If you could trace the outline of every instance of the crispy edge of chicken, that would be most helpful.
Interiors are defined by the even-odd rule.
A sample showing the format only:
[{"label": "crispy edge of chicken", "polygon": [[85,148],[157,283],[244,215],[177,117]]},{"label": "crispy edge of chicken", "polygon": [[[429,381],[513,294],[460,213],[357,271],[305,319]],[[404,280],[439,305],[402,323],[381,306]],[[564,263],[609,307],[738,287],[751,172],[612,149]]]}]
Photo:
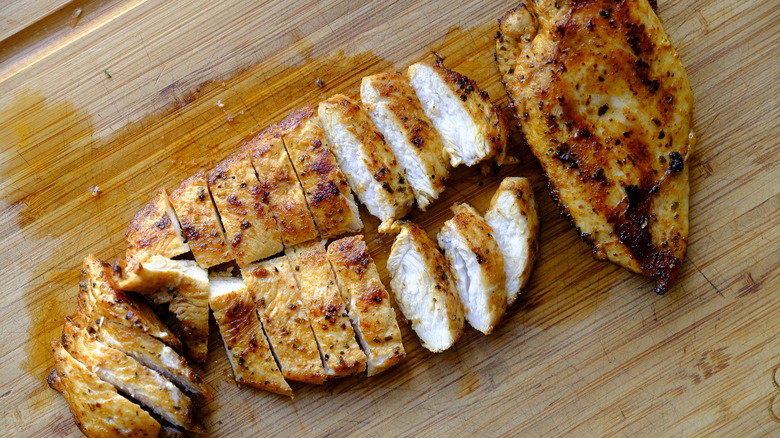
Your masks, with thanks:
[{"label": "crispy edge of chicken", "polygon": [[474,81],[456,71],[445,68],[442,57],[438,57],[434,65],[418,63],[410,65],[407,70],[411,85],[414,89],[424,111],[440,135],[445,150],[453,167],[463,164],[471,166],[491,159],[499,165],[516,161],[507,159],[506,154],[508,135],[508,125],[502,111],[491,101],[488,93],[480,88]]},{"label": "crispy edge of chicken", "polygon": [[286,253],[308,314],[318,345],[327,376],[341,377],[366,371],[366,356],[357,343],[354,331],[349,320],[347,306],[343,301],[335,275],[327,258],[326,248],[322,242],[314,241],[287,248]]},{"label": "crispy edge of chicken", "polygon": [[187,253],[190,249],[182,234],[180,223],[164,188],[160,188],[154,197],[139,211],[134,215],[127,228],[125,237],[127,245],[126,254],[127,263],[131,266],[144,261],[149,257],[155,254],[160,254],[171,257]]},{"label": "crispy edge of chicken", "polygon": [[217,207],[226,236],[228,247],[239,266],[244,266],[256,260],[262,259],[281,252],[283,248],[281,234],[266,199],[263,199],[263,190],[257,177],[249,156],[245,150],[239,150],[215,166],[208,174],[208,184],[214,203]]},{"label": "crispy edge of chicken", "polygon": [[213,202],[208,187],[208,180],[204,171],[200,170],[182,182],[180,186],[168,197],[179,219],[182,233],[186,238],[193,255],[200,266],[205,269],[229,261],[233,259],[226,242],[225,235],[216,207]]},{"label": "crispy edge of chicken", "polygon": [[275,393],[292,397],[292,390],[284,378],[264,332],[262,324],[258,317],[253,298],[246,288],[242,279],[237,277],[210,277],[211,286],[210,304],[221,335],[226,352],[233,371],[234,377],[237,382]]},{"label": "crispy edge of chicken", "polygon": [[138,405],[120,395],[114,387],[101,379],[93,372],[67,352],[60,342],[56,341],[50,344],[55,361],[55,369],[49,374],[47,381],[50,387],[61,393],[68,403],[74,422],[84,435],[91,438],[100,438],[116,436],[131,437],[157,437],[162,429],[160,423]]},{"label": "crispy edge of chicken", "polygon": [[493,231],[477,211],[466,203],[453,205],[452,210],[455,216],[443,224],[437,236],[438,244],[443,250],[450,267],[460,299],[464,306],[466,319],[472,327],[487,335],[492,333],[505,314],[507,303],[506,278],[504,270],[503,254],[493,236]]},{"label": "crispy edge of chicken", "polygon": [[491,199],[489,208],[484,216],[485,221],[493,230],[493,235],[503,255],[507,289],[507,305],[511,306],[516,300],[520,292],[528,284],[539,249],[539,240],[540,224],[532,186],[529,179],[520,177],[508,177],[503,180]]},{"label": "crispy edge of chicken", "polygon": [[264,329],[279,362],[283,376],[287,379],[309,383],[323,384],[327,377],[320,356],[318,346],[312,329],[307,310],[286,257],[282,256],[276,258],[251,264],[242,269],[242,275],[247,289],[252,296]]},{"label": "crispy edge of chicken", "polygon": [[362,236],[356,235],[331,242],[327,249],[328,258],[333,267],[344,302],[349,302],[349,316],[360,344],[367,356],[367,373],[369,377],[382,372],[403,360],[406,356],[395,312],[390,302],[390,296],[383,285]]},{"label": "crispy edge of chicken", "polygon": [[337,94],[319,103],[318,113],[321,124],[331,149],[335,156],[353,191],[371,214],[383,221],[379,227],[380,232],[386,231],[387,225],[404,216],[410,211],[414,203],[414,195],[406,180],[405,171],[398,162],[394,154],[366,112],[353,100],[342,94]]},{"label": "crispy edge of chicken", "polygon": [[693,94],[684,67],[649,3],[644,0],[574,2],[545,0],[516,10],[518,23],[534,23],[518,30],[520,46],[513,79],[508,89],[531,150],[539,159],[550,183],[550,192],[564,216],[571,220],[581,237],[593,246],[594,258],[612,262],[627,269],[656,279],[656,292],[665,293],[677,279],[687,246],[688,232],[688,164],[695,140],[692,128]]},{"label": "crispy edge of chicken", "polygon": [[406,179],[413,190],[418,207],[423,211],[444,191],[446,182],[449,176],[450,165],[439,134],[425,114],[414,90],[409,83],[408,79],[400,73],[382,73],[362,78],[360,91],[362,105],[406,172]]},{"label": "crispy edge of chicken", "polygon": [[465,322],[463,305],[460,301],[447,261],[431,238],[415,223],[404,221],[399,224],[400,230],[392,246],[387,262],[387,268],[391,277],[390,285],[396,302],[404,315],[410,322],[425,348],[433,352],[441,352],[451,347],[463,334]]},{"label": "crispy edge of chicken", "polygon": [[313,217],[308,207],[304,192],[296,174],[284,145],[281,133],[276,127],[272,126],[263,131],[243,146],[247,151],[254,167],[263,192],[263,198],[267,197],[271,209],[278,225],[284,245],[286,246],[315,239],[319,236]]},{"label": "crispy edge of chicken", "polygon": [[319,119],[313,106],[307,105],[291,113],[276,126],[282,134],[284,144],[305,194],[307,203],[321,237],[333,237],[346,233],[360,231],[363,227],[358,209],[346,178],[339,168],[336,159],[329,148],[323,131],[319,124]]}]

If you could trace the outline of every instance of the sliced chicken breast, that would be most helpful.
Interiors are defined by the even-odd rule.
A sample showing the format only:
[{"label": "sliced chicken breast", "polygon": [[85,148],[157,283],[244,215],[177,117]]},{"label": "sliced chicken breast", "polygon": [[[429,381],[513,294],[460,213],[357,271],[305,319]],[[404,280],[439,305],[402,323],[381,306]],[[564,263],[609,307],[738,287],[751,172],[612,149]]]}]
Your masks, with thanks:
[{"label": "sliced chicken breast", "polygon": [[463,305],[460,301],[448,263],[437,247],[435,242],[416,224],[404,221],[400,225],[400,232],[396,238],[387,261],[387,268],[391,276],[390,286],[396,302],[404,315],[411,323],[423,346],[433,352],[441,352],[452,346],[463,334],[465,322]]},{"label": "sliced chicken breast", "polygon": [[247,143],[244,147],[249,155],[259,180],[263,199],[267,199],[280,230],[283,243],[287,246],[315,239],[319,236],[311,213],[308,208],[302,186],[298,180],[283,143],[281,133],[274,126],[263,131]]},{"label": "sliced chicken breast", "polygon": [[122,289],[141,293],[149,297],[157,304],[168,304],[168,310],[173,313],[180,323],[181,334],[188,353],[193,360],[201,364],[205,363],[207,356],[209,325],[209,289],[208,272],[191,260],[173,260],[156,254],[140,265],[135,271],[127,273],[127,278],[118,284]]},{"label": "sliced chicken breast", "polygon": [[148,203],[133,217],[126,231],[126,241],[127,245],[126,260],[129,267],[144,261],[149,257],[156,254],[172,257],[189,252],[190,249],[183,236],[180,224],[176,214],[170,203],[166,190],[161,187],[153,199]]},{"label": "sliced chicken breast", "polygon": [[354,332],[348,317],[347,306],[343,301],[323,243],[319,241],[315,241],[287,248],[286,253],[300,291],[302,300],[307,310],[326,372],[328,376],[341,377],[366,371],[366,356],[356,342]]},{"label": "sliced chicken breast", "polygon": [[211,391],[190,366],[185,359],[167,345],[153,337],[113,322],[105,321],[97,327],[96,335],[99,342],[118,350],[132,357],[145,366],[159,373],[186,391],[208,398],[212,396]]},{"label": "sliced chicken breast", "polygon": [[199,171],[192,176],[185,180],[170,196],[170,201],[179,219],[182,232],[193,255],[200,266],[205,269],[215,265],[227,262],[233,259],[225,239],[224,230],[213,202],[208,187],[208,179],[204,171]]},{"label": "sliced chicken breast", "polygon": [[400,329],[397,323],[395,312],[390,302],[390,297],[383,285],[362,236],[358,235],[340,239],[331,243],[327,250],[327,256],[333,267],[344,302],[349,303],[349,316],[359,341],[367,357],[367,376],[373,376],[393,366],[405,358],[406,354],[402,341]]},{"label": "sliced chicken breast", "polygon": [[392,151],[369,117],[355,102],[345,95],[338,94],[320,103],[318,113],[325,135],[332,150],[353,191],[371,214],[382,220],[379,230],[384,231],[393,221],[406,215],[413,205],[414,195],[406,180],[405,171],[400,165]]},{"label": "sliced chicken breast", "polygon": [[358,209],[346,178],[338,167],[337,162],[330,150],[314,109],[311,104],[291,113],[277,125],[283,136],[283,141],[305,194],[306,199],[317,228],[322,237],[334,237],[344,233],[361,231],[363,225],[359,215]]},{"label": "sliced chicken breast", "polygon": [[192,418],[192,404],[190,398],[177,387],[158,373],[144,366],[129,356],[100,342],[89,332],[85,322],[79,314],[73,319],[66,319],[63,329],[62,344],[73,357],[94,372],[99,378],[115,387],[121,392],[133,398],[172,425],[194,431],[205,431]]},{"label": "sliced chicken breast", "polygon": [[499,19],[499,29],[496,35],[496,48],[495,59],[501,76],[501,80],[506,87],[511,83],[514,77],[516,64],[521,55],[523,49],[531,40],[536,31],[538,24],[535,16],[529,13],[525,3],[521,3],[509,11]]},{"label": "sliced chicken breast", "polygon": [[463,164],[470,166],[492,159],[499,164],[503,164],[506,154],[508,126],[502,112],[490,100],[488,93],[480,89],[473,80],[443,66],[442,59],[438,58],[433,66],[420,63],[411,65],[408,69],[408,76],[424,111],[440,135],[446,152],[453,167]]},{"label": "sliced chicken breast", "polygon": [[212,197],[220,215],[229,248],[239,266],[244,266],[254,261],[271,256],[283,250],[281,235],[267,201],[263,196],[263,191],[247,152],[242,150],[227,158],[210,171],[208,183]]},{"label": "sliced chicken breast", "polygon": [[492,228],[494,237],[500,249],[504,259],[504,269],[506,277],[507,299],[507,306],[512,305],[516,300],[520,291],[528,283],[538,251],[539,221],[532,187],[529,179],[517,177],[507,177],[501,183],[491,200],[490,206],[484,217],[486,223]]},{"label": "sliced chicken breast", "polygon": [[506,280],[503,256],[493,234],[493,230],[473,208],[466,204],[456,204],[452,209],[456,216],[444,223],[437,237],[439,246],[443,249],[450,266],[460,299],[464,306],[466,319],[471,326],[485,334],[491,334],[505,313],[507,302]]},{"label": "sliced chicken breast", "polygon": [[101,438],[118,436],[127,437],[157,437],[161,429],[160,424],[147,412],[138,405],[121,396],[111,384],[105,382],[89,369],[70,355],[59,342],[52,342],[52,350],[55,360],[55,368],[47,379],[49,386],[61,393],[68,403],[75,423],[87,438]]},{"label": "sliced chicken breast", "polygon": [[309,319],[307,310],[303,302],[288,261],[284,256],[249,265],[241,269],[246,287],[253,298],[261,321],[280,366],[284,377],[291,380],[321,384],[326,380],[326,375]]},{"label": "sliced chicken breast", "polygon": [[418,207],[423,210],[444,191],[446,179],[449,175],[449,163],[439,135],[424,112],[418,99],[407,78],[399,73],[384,73],[362,78],[361,87],[361,99],[363,106],[406,172],[406,178],[413,190]]},{"label": "sliced chicken breast", "polygon": [[285,380],[277,363],[257,315],[254,301],[250,293],[246,290],[243,280],[239,278],[212,276],[210,280],[210,304],[216,321],[218,325],[235,380],[239,383],[248,385],[279,394],[292,396],[292,390]]},{"label": "sliced chicken breast", "polygon": [[78,299],[79,312],[93,323],[100,321],[111,321],[153,336],[174,348],[179,349],[183,346],[178,337],[165,326],[145,301],[137,297],[118,289],[115,284],[112,267],[98,259],[93,255],[89,255],[84,259],[79,285],[80,289]]}]

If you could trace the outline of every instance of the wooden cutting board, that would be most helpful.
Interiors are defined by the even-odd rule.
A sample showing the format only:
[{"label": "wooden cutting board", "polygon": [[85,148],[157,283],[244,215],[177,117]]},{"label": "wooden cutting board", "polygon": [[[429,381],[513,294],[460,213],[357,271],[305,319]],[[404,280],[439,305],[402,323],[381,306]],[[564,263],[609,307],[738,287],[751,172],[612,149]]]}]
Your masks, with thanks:
[{"label": "wooden cutting board", "polygon": [[[293,400],[234,385],[219,339],[213,335],[205,378],[216,390],[216,399],[203,408],[203,418],[213,436],[485,436],[508,435],[535,436],[780,436],[780,388],[774,375],[780,363],[780,256],[779,79],[780,2],[755,0],[741,2],[660,0],[658,13],[687,67],[696,97],[695,126],[700,140],[691,167],[690,245],[679,284],[664,297],[651,293],[653,282],[591,259],[589,250],[557,212],[546,192],[539,166],[525,149],[513,147],[522,164],[502,168],[499,174],[483,179],[475,169],[458,170],[443,197],[428,212],[412,214],[432,235],[449,215],[450,204],[464,200],[483,211],[502,177],[516,174],[533,179],[542,216],[541,256],[531,284],[494,335],[486,337],[471,329],[452,350],[430,354],[403,323],[408,358],[399,366],[376,378],[354,377],[317,386],[296,384]],[[26,437],[79,435],[63,398],[43,382],[53,365],[47,343],[58,337],[63,317],[74,311],[79,263],[90,252],[110,262],[123,254],[123,232],[129,220],[161,185],[171,190],[197,169],[210,167],[234,150],[240,139],[283,117],[288,111],[338,92],[356,92],[361,76],[387,70],[399,70],[438,51],[449,66],[473,78],[504,106],[506,101],[492,58],[496,19],[514,4],[510,1],[435,2],[397,1],[206,2],[127,0],[42,0],[35,2],[3,2],[0,8],[0,273],[0,413],[0,434]],[[375,233],[377,222],[366,215],[366,239],[387,285],[385,262],[392,238]]]}]

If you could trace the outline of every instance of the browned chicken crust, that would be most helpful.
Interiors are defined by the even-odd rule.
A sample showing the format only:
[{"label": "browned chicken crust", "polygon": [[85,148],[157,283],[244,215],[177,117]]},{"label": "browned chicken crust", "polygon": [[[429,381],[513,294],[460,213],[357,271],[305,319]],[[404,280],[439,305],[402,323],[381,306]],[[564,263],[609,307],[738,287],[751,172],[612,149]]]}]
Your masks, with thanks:
[{"label": "browned chicken crust", "polygon": [[647,0],[540,1],[515,9],[516,19],[505,18],[504,23],[520,23],[515,40],[519,45],[513,80],[508,89],[529,145],[549,178],[551,193],[564,215],[572,221],[583,239],[592,244],[595,258],[610,261],[632,271],[653,277],[657,280],[656,292],[664,293],[676,282],[687,245],[688,233],[688,161],[695,140],[691,128],[693,96],[685,69]]},{"label": "browned chicken crust", "polygon": [[182,236],[179,222],[174,210],[171,206],[166,190],[162,188],[157,191],[154,198],[135,214],[126,231],[126,240],[127,246],[126,255],[127,263],[130,267],[143,262],[153,255],[158,254],[168,257],[173,257],[190,251],[189,247]]}]

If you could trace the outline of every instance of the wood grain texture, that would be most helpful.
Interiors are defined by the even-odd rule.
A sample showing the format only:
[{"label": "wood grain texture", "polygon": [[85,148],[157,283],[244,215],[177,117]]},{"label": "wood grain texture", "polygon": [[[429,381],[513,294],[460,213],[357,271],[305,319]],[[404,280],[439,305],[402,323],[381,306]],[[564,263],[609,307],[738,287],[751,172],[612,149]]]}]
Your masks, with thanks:
[{"label": "wood grain texture", "polygon": [[[402,326],[408,358],[377,378],[353,377],[319,386],[295,384],[293,400],[233,384],[221,342],[213,335],[204,379],[215,388],[216,398],[202,409],[206,424],[213,436],[298,435],[380,436],[393,435],[475,436],[480,435],[569,436],[772,436],[780,433],[774,402],[780,391],[772,379],[780,360],[780,295],[780,197],[778,154],[780,5],[775,1],[660,0],[659,14],[687,69],[696,96],[695,129],[700,139],[691,166],[691,242],[678,284],[665,297],[652,294],[652,281],[596,261],[550,202],[539,167],[528,151],[516,145],[509,151],[523,161],[485,179],[474,169],[458,169],[444,195],[425,212],[412,215],[432,236],[450,215],[451,203],[466,201],[483,212],[503,176],[528,176],[535,185],[542,223],[541,255],[531,282],[492,337],[471,330],[449,351],[435,355],[422,348],[406,324]],[[430,60],[433,49],[446,56],[446,65],[473,78],[503,104],[507,103],[492,58],[495,20],[514,3],[477,1],[456,5],[417,1],[379,2],[155,2],[143,0],[81,0],[52,12],[53,1],[41,2],[33,17],[0,42],[0,280],[5,288],[0,298],[0,413],[0,430],[15,436],[79,436],[62,397],[43,383],[54,362],[47,344],[59,335],[63,316],[75,311],[79,263],[91,251],[107,261],[122,256],[126,224],[162,184],[170,191],[197,169],[207,169],[236,149],[239,141],[299,107],[340,92],[355,95],[362,76]],[[375,233],[378,221],[363,212],[367,242],[385,283],[389,284],[384,264],[393,238]],[[74,28],[69,21],[74,7],[84,10]]]}]

